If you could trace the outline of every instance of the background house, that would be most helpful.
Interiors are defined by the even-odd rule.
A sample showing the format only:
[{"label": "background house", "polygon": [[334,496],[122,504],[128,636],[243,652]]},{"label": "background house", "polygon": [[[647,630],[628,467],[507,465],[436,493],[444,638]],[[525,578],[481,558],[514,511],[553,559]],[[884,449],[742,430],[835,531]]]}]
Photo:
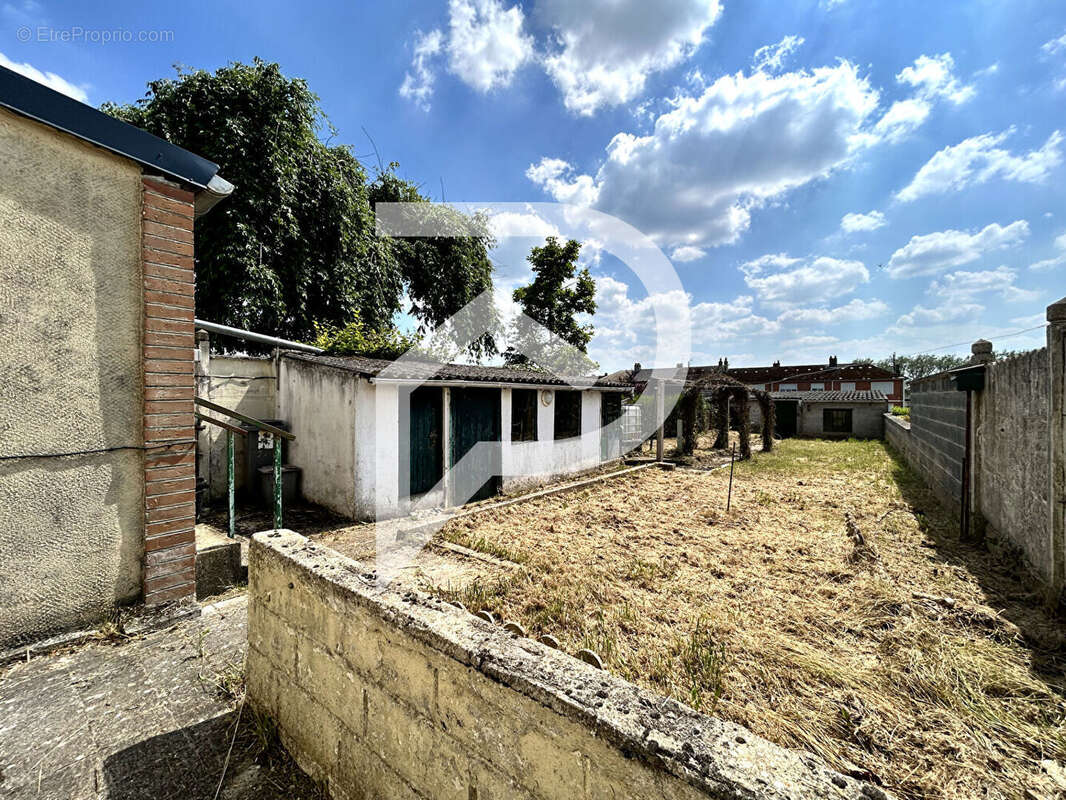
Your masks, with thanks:
[{"label": "background house", "polygon": [[829,438],[884,438],[884,416],[889,407],[887,398],[879,391],[816,391],[779,391],[771,393],[775,409],[775,431],[778,436],[811,436]]},{"label": "background house", "polygon": [[0,649],[104,618],[115,605],[143,598],[149,604],[188,597],[194,593],[194,482],[193,393],[194,219],[232,190],[212,163],[6,69],[0,68],[0,343],[4,374],[0,415],[0,498]]}]

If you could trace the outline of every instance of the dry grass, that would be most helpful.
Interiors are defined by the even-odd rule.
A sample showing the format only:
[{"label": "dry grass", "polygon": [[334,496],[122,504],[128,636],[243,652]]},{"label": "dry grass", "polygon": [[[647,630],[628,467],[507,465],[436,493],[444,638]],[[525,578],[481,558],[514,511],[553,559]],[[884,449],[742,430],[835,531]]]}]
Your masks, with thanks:
[{"label": "dry grass", "polygon": [[[1039,765],[1042,759],[1066,760],[1066,638],[1062,621],[1042,610],[1036,589],[985,549],[959,544],[950,519],[879,442],[789,441],[776,452],[736,466],[732,513],[724,514],[727,470],[712,473],[647,471],[574,494],[549,497],[450,523],[441,535],[490,552],[507,552],[524,565],[525,579],[478,584],[453,594],[473,610],[487,608],[498,618],[520,620],[533,635],[552,633],[570,653],[587,646],[599,653],[610,671],[744,726],[782,745],[815,752],[839,770],[878,781],[902,798],[1055,797],[1055,786]],[[850,514],[858,530],[848,531],[844,515]]]}]

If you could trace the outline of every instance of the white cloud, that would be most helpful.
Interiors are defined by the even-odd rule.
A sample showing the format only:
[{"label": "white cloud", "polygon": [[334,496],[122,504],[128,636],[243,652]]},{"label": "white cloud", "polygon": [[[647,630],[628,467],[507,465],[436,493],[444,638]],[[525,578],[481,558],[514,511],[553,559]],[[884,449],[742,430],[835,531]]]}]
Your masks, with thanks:
[{"label": "white cloud", "polygon": [[[822,256],[808,260],[794,259],[782,254],[764,256],[741,266],[746,284],[754,290],[759,300],[769,306],[786,309],[816,303],[822,303],[853,292],[857,287],[869,281],[869,272],[861,262],[832,258]],[[771,273],[768,269],[778,270]]]},{"label": "white cloud", "polygon": [[833,66],[775,76],[760,72],[722,76],[697,96],[678,95],[674,108],[656,118],[653,132],[643,137],[624,132],[615,135],[606,148],[606,158],[594,176],[576,173],[568,163],[549,157],[528,169],[527,176],[558,201],[579,199],[621,218],[667,245],[705,246],[733,242],[749,227],[751,209],[827,174],[847,163],[858,147],[857,135],[877,104],[878,95],[852,64],[843,61]]},{"label": "white cloud", "polygon": [[411,68],[406,74],[398,93],[424,110],[429,109],[436,76],[434,62],[441,55],[446,53],[449,70],[474,89],[484,92],[509,85],[516,71],[533,57],[533,37],[524,33],[525,17],[519,4],[506,8],[500,0],[449,0],[449,23],[447,35],[436,29],[426,33],[416,32]]},{"label": "white cloud", "polygon": [[954,230],[947,230],[924,235],[914,235],[907,244],[893,253],[885,267],[892,278],[906,278],[933,274],[977,260],[985,254],[1013,246],[1026,239],[1030,231],[1026,220],[1018,220],[1004,227],[996,223],[990,224],[977,233]]},{"label": "white cloud", "polygon": [[1001,266],[993,270],[975,271],[959,271],[947,274],[932,283],[928,291],[930,295],[937,296],[947,301],[960,302],[972,301],[978,294],[996,292],[1007,302],[1033,301],[1041,294],[1036,291],[1023,289],[1014,285],[1017,275],[1015,271],[1005,266]]},{"label": "white cloud", "polygon": [[779,72],[783,67],[784,61],[805,42],[804,37],[793,35],[787,35],[779,42],[772,45],[766,45],[757,49],[753,57],[753,70],[771,73]]},{"label": "white cloud", "polygon": [[1038,183],[1044,181],[1053,169],[1062,162],[1061,146],[1064,138],[1058,129],[1052,133],[1042,147],[1023,155],[1014,155],[1000,146],[1015,130],[1011,128],[999,134],[989,133],[969,138],[939,151],[919,169],[910,184],[897,193],[896,198],[903,202],[909,202],[926,195],[960,190],[970,185],[981,184],[993,178],[1026,183]]},{"label": "white cloud", "polygon": [[778,318],[777,322],[783,326],[796,327],[812,325],[826,325],[843,322],[863,321],[881,316],[889,311],[889,306],[879,299],[865,300],[854,298],[846,304],[833,308],[798,308],[785,311]]},{"label": "white cloud", "polygon": [[957,105],[966,102],[974,96],[975,92],[973,86],[961,85],[954,75],[954,60],[949,52],[930,57],[923,55],[916,59],[913,65],[905,68],[896,76],[898,82],[913,86],[920,96],[928,98],[944,98]]},{"label": "white cloud", "polygon": [[556,225],[533,212],[523,213],[507,211],[493,214],[489,220],[490,229],[494,237],[498,239],[513,237],[531,237],[543,240],[551,235],[561,239],[560,231]]},{"label": "white cloud", "polygon": [[846,232],[862,232],[873,231],[886,225],[884,214],[875,210],[864,214],[862,213],[849,213],[844,216],[841,221],[841,228]]},{"label": "white cloud", "polygon": [[980,304],[960,304],[950,303],[939,307],[929,308],[919,305],[898,319],[896,325],[904,327],[926,326],[966,320],[971,320],[985,310]]},{"label": "white cloud", "polygon": [[602,107],[622,104],[638,96],[643,91],[647,75],[673,67],[687,59],[702,43],[705,31],[715,23],[721,12],[719,0],[663,0],[653,3],[642,0],[588,0],[579,4],[569,0],[538,0],[533,13],[534,19],[551,32],[553,43],[543,61],[546,71],[562,93],[567,109],[588,116]]},{"label": "white cloud", "polygon": [[880,118],[874,127],[872,137],[873,141],[882,140],[892,143],[900,141],[919,127],[925,122],[932,110],[932,106],[930,102],[924,99],[916,98],[909,98],[904,100],[894,102],[887,112]]},{"label": "white cloud", "polygon": [[1054,242],[1054,246],[1059,250],[1059,254],[1051,258],[1035,262],[1029,266],[1029,270],[1047,270],[1066,265],[1066,233],[1057,236]]},{"label": "white cloud", "polygon": [[1056,38],[1054,38],[1043,44],[1041,48],[1044,53],[1048,55],[1055,55],[1061,52],[1066,52],[1066,32],[1064,34]]},{"label": "white cloud", "polygon": [[687,262],[697,260],[705,256],[707,252],[701,248],[687,245],[675,248],[670,255],[671,259],[678,262]]},{"label": "white cloud", "polygon": [[411,70],[407,72],[399,91],[400,96],[411,101],[424,110],[429,111],[435,76],[431,64],[432,59],[441,52],[443,45],[443,33],[439,30],[433,30],[427,33],[416,32]]},{"label": "white cloud", "polygon": [[0,65],[83,103],[88,103],[87,84],[75,85],[55,73],[43,71],[26,62],[15,62],[0,51]]},{"label": "white cloud", "polygon": [[451,0],[449,4],[450,22],[447,49],[451,71],[472,87],[483,92],[509,84],[516,70],[533,56],[533,38],[524,33],[524,15],[519,4],[506,9],[499,0]]},{"label": "white cloud", "polygon": [[912,97],[894,102],[873,128],[871,141],[883,140],[892,143],[900,141],[919,127],[927,120],[935,103],[940,100],[947,100],[958,106],[975,96],[974,86],[961,85],[954,75],[954,61],[949,52],[930,57],[926,55],[919,56],[912,65],[906,67],[896,75],[897,82],[912,87],[915,93]]}]

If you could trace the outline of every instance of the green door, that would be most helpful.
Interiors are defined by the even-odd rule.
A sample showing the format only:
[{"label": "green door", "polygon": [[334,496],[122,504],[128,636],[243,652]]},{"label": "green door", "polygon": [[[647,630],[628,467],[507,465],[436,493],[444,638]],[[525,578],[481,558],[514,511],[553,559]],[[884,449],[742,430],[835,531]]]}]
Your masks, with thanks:
[{"label": "green door", "polygon": [[[409,455],[409,465],[406,469],[401,460],[400,489],[402,494],[413,496],[424,493],[435,487],[443,475],[442,423],[443,419],[443,389],[433,387],[421,386],[410,392],[410,409],[409,442],[406,448],[401,444],[401,453],[406,451]],[[405,472],[410,483],[405,493]]]},{"label": "green door", "polygon": [[452,502],[469,502],[487,498],[499,492],[501,464],[499,445],[479,451],[478,457],[465,462],[460,470],[455,466],[479,442],[501,442],[500,427],[501,391],[497,389],[469,388],[451,388],[450,394],[451,452]]}]

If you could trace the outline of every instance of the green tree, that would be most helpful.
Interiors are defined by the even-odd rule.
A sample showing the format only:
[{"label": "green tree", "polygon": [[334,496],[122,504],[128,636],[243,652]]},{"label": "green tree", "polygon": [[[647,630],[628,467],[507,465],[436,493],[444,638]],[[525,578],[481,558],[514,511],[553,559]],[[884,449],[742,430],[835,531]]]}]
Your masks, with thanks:
[{"label": "green tree", "polygon": [[964,357],[950,354],[917,354],[909,356],[894,356],[874,362],[875,366],[890,370],[898,370],[900,375],[906,378],[908,382],[914,380],[958,367],[968,363],[968,359]]},{"label": "green tree", "polygon": [[[335,133],[305,81],[284,77],[278,65],[256,60],[251,64],[233,63],[214,72],[178,70],[177,77],[149,82],[146,97],[132,105],[103,104],[103,110],[219,164],[221,175],[236,185],[234,194],[196,224],[197,276],[196,306],[198,315],[216,322],[305,341],[316,335],[316,327],[340,328],[357,319],[369,331],[388,331],[405,291],[421,324],[436,325],[453,312],[463,299],[492,287],[488,250],[494,244],[487,234],[456,242],[444,240],[425,243],[418,254],[434,256],[418,262],[405,242],[376,236],[371,203],[381,199],[426,200],[415,187],[395,175],[395,164],[381,171],[372,182],[348,146],[323,144],[319,132]],[[491,338],[475,346],[476,353],[493,352]]]},{"label": "green tree", "polygon": [[[506,363],[514,365],[530,365],[560,370],[587,372],[596,367],[596,363],[587,358],[587,346],[593,334],[593,325],[578,322],[577,314],[593,314],[596,310],[594,281],[587,268],[578,270],[577,265],[581,244],[572,239],[561,245],[556,237],[548,237],[544,246],[533,248],[527,259],[535,275],[530,284],[514,291],[513,298],[526,316],[553,333],[574,349],[556,346],[534,328],[518,319],[512,328],[513,343],[504,354]],[[583,357],[573,358],[574,350]]]}]

